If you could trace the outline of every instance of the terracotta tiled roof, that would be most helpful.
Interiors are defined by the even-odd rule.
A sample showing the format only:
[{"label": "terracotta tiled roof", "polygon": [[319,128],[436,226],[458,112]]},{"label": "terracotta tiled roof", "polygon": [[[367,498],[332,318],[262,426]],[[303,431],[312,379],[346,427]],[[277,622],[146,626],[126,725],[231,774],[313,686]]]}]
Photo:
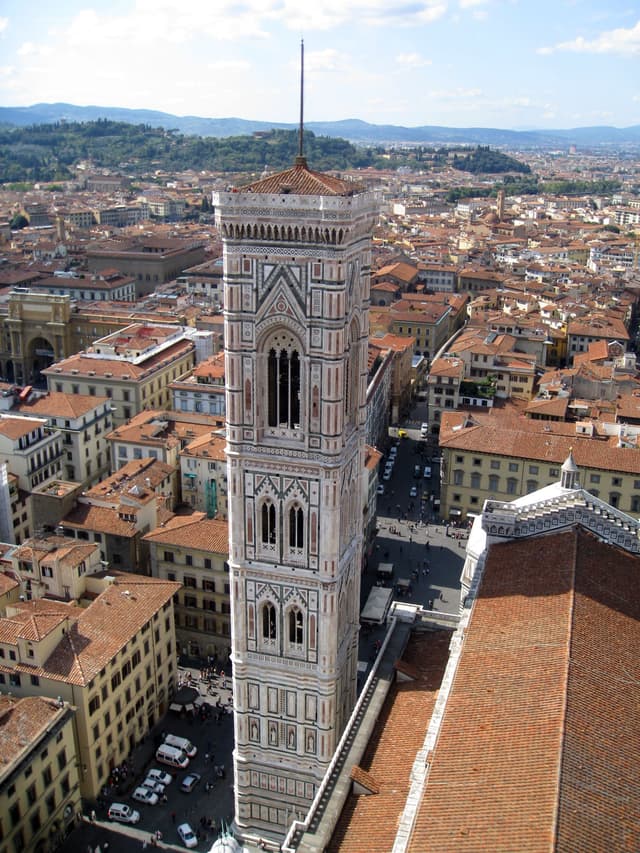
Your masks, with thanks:
[{"label": "terracotta tiled roof", "polygon": [[416,634],[411,637],[402,659],[418,671],[419,677],[414,681],[394,685],[388,696],[360,765],[360,770],[374,780],[379,789],[379,793],[368,795],[350,794],[327,849],[331,853],[365,853],[392,850],[399,817],[404,807],[411,780],[411,771],[417,750],[422,746],[435,703],[446,663],[451,635],[450,631],[437,631],[427,634]]},{"label": "terracotta tiled roof", "polygon": [[340,179],[325,173],[309,170],[305,160],[297,161],[292,168],[282,171],[239,188],[239,192],[248,193],[280,194],[285,193],[300,195],[331,196],[351,196],[358,192],[362,192],[363,187],[353,182]]},{"label": "terracotta tiled roof", "polygon": [[0,572],[0,596],[5,595],[10,592],[14,589],[19,586],[18,581],[11,577],[7,574]]},{"label": "terracotta tiled roof", "polygon": [[27,402],[14,406],[13,410],[22,414],[30,414],[42,417],[49,417],[76,418],[86,414],[106,403],[109,398],[105,397],[57,392],[49,392],[45,395],[31,399]]},{"label": "terracotta tiled roof", "polygon": [[412,853],[503,851],[635,851],[640,833],[640,780],[636,760],[640,750],[640,671],[637,654],[640,637],[640,558],[602,542],[578,527],[570,531],[495,545],[491,548],[448,699],[408,851]]},{"label": "terracotta tiled roof", "polygon": [[25,749],[25,744],[29,744],[49,725],[53,722],[60,711],[58,704],[53,700],[37,696],[20,698],[6,695],[0,695],[0,773],[3,773],[3,764],[8,764],[19,756]]},{"label": "terracotta tiled roof", "polygon": [[[126,521],[120,517],[117,509],[80,503],[64,517],[61,522],[66,527],[99,532],[125,538],[133,538],[137,532],[136,522]],[[136,509],[132,506],[130,512],[135,513]]]},{"label": "terracotta tiled roof", "polygon": [[445,449],[453,449],[561,464],[572,450],[577,463],[581,468],[593,468],[637,474],[640,468],[636,451],[618,446],[617,437],[595,439],[576,435],[575,424],[505,417],[503,422],[497,422],[494,415],[488,419],[482,414],[474,412],[472,423],[454,432],[456,416],[443,415],[440,436],[440,446]]},{"label": "terracotta tiled roof", "polygon": [[[54,606],[62,619],[68,617],[74,620],[42,668],[22,663],[16,669],[51,679],[84,686],[88,684],[125,644],[135,637],[156,611],[162,608],[182,586],[178,583],[122,572],[109,571],[115,579],[86,609],[58,603]],[[22,603],[16,617],[29,621],[31,610],[40,605],[39,601]]]},{"label": "terracotta tiled roof", "polygon": [[15,440],[20,438],[43,426],[42,420],[36,420],[20,416],[6,416],[4,415],[0,417],[0,434],[11,440]]},{"label": "terracotta tiled roof", "polygon": [[[164,365],[169,363],[194,350],[194,346],[191,341],[181,340],[137,364],[123,358],[101,358],[82,353],[75,354],[54,364],[42,371],[53,376],[60,375],[67,377],[74,375],[86,377],[91,373],[96,376],[104,378],[106,373],[110,373],[114,379],[121,379],[126,376],[133,380],[146,378],[150,372],[159,369]],[[78,374],[72,374],[71,370],[77,370]]]},{"label": "terracotta tiled roof", "polygon": [[175,516],[169,526],[152,531],[143,538],[147,541],[165,545],[169,545],[198,550],[204,550],[219,554],[229,554],[228,524],[226,520],[203,518],[199,512],[195,517],[187,517]]},{"label": "terracotta tiled roof", "polygon": [[370,773],[368,773],[358,766],[354,766],[351,771],[351,779],[356,783],[367,789],[370,793],[377,794],[380,792],[380,787],[376,781]]}]

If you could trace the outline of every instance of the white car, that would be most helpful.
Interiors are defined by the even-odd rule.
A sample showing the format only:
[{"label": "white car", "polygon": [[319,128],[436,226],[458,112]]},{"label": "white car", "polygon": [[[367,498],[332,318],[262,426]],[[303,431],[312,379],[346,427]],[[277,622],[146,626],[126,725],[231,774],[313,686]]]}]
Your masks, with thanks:
[{"label": "white car", "polygon": [[118,821],[124,823],[137,824],[140,819],[140,815],[139,811],[133,809],[127,804],[114,802],[110,807],[108,811],[108,819]]},{"label": "white car", "polygon": [[390,470],[385,470],[385,472],[382,479],[385,481],[389,481],[391,479],[392,471]]},{"label": "white car", "polygon": [[157,781],[150,777],[146,777],[141,784],[142,786],[159,795],[164,794],[165,789],[165,785]]},{"label": "white car", "polygon": [[139,802],[151,805],[156,805],[159,799],[158,794],[143,786],[139,786],[133,791],[132,798]]},{"label": "white car", "polygon": [[146,778],[152,780],[161,784],[165,786],[169,785],[173,780],[173,777],[168,773],[161,770],[157,768],[152,768],[147,771]]},{"label": "white car", "polygon": [[412,486],[410,490],[410,497],[417,497],[417,488],[416,486]]},{"label": "white car", "polygon": [[183,823],[176,828],[181,841],[188,848],[193,848],[197,846],[197,837],[188,823]]},{"label": "white car", "polygon": [[397,453],[397,447],[398,446],[394,445],[389,449],[389,458],[395,458],[395,457]]},{"label": "white car", "polygon": [[383,495],[385,491],[384,485],[383,484],[379,484],[377,487],[377,494],[379,495]]},{"label": "white car", "polygon": [[429,432],[429,426],[427,422],[422,422],[420,430],[422,438],[423,437],[427,437]]}]

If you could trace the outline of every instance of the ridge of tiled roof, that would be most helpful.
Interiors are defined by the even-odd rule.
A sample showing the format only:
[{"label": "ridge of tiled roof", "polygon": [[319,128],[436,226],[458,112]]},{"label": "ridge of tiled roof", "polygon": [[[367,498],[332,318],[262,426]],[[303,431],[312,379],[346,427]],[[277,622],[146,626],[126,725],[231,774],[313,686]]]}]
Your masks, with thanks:
[{"label": "ridge of tiled roof", "polygon": [[247,193],[280,194],[312,195],[323,196],[351,196],[362,191],[361,185],[332,176],[328,174],[310,170],[304,158],[296,158],[296,164],[289,169],[279,172],[238,188],[238,192]]}]

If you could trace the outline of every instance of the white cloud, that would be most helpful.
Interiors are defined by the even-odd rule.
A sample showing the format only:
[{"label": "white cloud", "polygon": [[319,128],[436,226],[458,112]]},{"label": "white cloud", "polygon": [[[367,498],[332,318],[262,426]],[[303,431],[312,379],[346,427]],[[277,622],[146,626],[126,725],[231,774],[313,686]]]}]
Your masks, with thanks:
[{"label": "white cloud", "polygon": [[601,54],[612,54],[629,57],[640,55],[640,19],[632,28],[619,28],[603,32],[595,38],[590,40],[580,36],[570,41],[561,42],[553,46],[540,47],[537,52],[542,55],[548,55],[554,52],[566,51],[578,53]]},{"label": "white cloud", "polygon": [[386,26],[411,27],[432,23],[444,16],[447,10],[447,0],[421,0],[405,3],[390,3],[386,0],[319,0],[303,4],[298,0],[284,0],[281,4],[274,0],[275,16],[290,29],[306,32],[313,30],[324,30],[351,23],[374,27]]},{"label": "white cloud", "polygon": [[5,17],[0,17],[0,33],[2,33],[8,28],[9,24],[9,19]]},{"label": "white cloud", "polygon": [[418,68],[428,66],[432,64],[431,60],[423,57],[421,54],[413,52],[414,53],[405,53],[397,55],[395,58],[396,63],[400,66],[407,68]]},{"label": "white cloud", "polygon": [[465,9],[472,8],[485,5],[489,0],[459,0],[459,4],[460,8]]},{"label": "white cloud", "polygon": [[473,89],[465,89],[458,87],[459,88],[446,90],[434,90],[427,93],[430,97],[437,99],[444,99],[448,100],[476,98],[482,96],[482,90],[477,88]]}]

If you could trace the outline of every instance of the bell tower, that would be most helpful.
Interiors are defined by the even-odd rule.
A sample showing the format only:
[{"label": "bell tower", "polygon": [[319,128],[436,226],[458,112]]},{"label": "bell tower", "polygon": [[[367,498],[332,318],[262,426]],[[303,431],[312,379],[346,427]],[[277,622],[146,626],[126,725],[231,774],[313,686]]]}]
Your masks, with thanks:
[{"label": "bell tower", "polygon": [[311,170],[300,154],[294,167],[234,191],[213,194],[224,251],[224,276],[227,439],[235,738],[235,824],[244,838],[269,837],[280,841],[292,820],[308,811],[354,705],[356,694],[360,584],[363,540],[364,450],[371,236],[377,213],[376,196],[354,183]]}]

